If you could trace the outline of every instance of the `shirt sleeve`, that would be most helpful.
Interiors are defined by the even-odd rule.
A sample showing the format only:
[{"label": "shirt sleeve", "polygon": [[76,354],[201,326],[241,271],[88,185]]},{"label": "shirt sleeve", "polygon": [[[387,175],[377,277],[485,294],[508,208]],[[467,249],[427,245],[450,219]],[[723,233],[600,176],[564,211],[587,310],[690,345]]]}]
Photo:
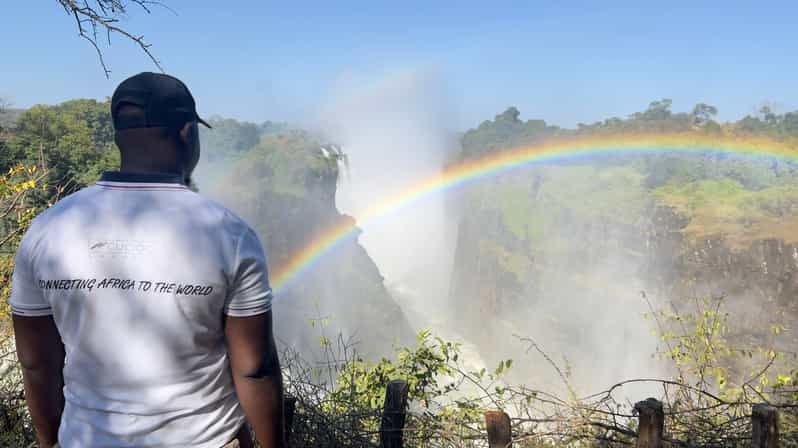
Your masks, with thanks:
[{"label": "shirt sleeve", "polygon": [[50,303],[46,300],[43,290],[38,287],[34,273],[32,260],[30,254],[28,237],[27,234],[20,244],[15,259],[14,270],[12,276],[11,293],[9,299],[9,303],[13,314],[21,316],[33,317],[53,315],[53,313]]},{"label": "shirt sleeve", "polygon": [[224,307],[224,313],[229,316],[236,317],[246,317],[265,313],[271,309],[272,293],[269,283],[266,259],[262,246],[257,236],[248,226],[238,241],[235,264],[233,271],[234,277]]}]

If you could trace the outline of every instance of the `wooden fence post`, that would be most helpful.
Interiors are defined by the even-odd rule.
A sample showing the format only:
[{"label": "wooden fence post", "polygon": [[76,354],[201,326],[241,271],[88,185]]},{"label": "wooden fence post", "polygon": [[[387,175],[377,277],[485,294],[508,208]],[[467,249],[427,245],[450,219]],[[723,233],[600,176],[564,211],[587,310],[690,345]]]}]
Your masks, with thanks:
[{"label": "wooden fence post", "polygon": [[392,380],[387,385],[383,411],[380,428],[381,448],[403,448],[403,432],[405,420],[408,396],[408,383],[402,380]]},{"label": "wooden fence post", "polygon": [[500,411],[487,411],[484,413],[488,436],[489,448],[508,448],[512,446],[511,422],[508,414]]},{"label": "wooden fence post", "polygon": [[662,448],[663,445],[662,440],[664,429],[664,413],[662,403],[652,397],[635,404],[634,408],[638,413],[639,419],[638,436],[636,448]]},{"label": "wooden fence post", "polygon": [[752,420],[752,448],[777,448],[779,445],[779,418],[777,409],[766,404],[758,404],[753,406],[751,418]]},{"label": "wooden fence post", "polygon": [[290,439],[293,431],[293,427],[296,404],[297,399],[290,395],[286,394],[284,398],[284,414],[285,436],[286,442],[290,445]]}]

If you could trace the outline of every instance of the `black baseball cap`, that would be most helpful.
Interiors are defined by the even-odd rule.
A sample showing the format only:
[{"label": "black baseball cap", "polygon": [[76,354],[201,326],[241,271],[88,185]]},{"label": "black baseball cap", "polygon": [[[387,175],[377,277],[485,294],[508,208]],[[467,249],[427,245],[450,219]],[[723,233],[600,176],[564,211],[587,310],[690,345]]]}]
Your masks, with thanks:
[{"label": "black baseball cap", "polygon": [[[136,128],[163,127],[178,129],[191,121],[197,121],[210,128],[209,124],[198,116],[194,99],[186,85],[175,77],[160,73],[144,72],[133,76],[120,83],[113,95],[111,102],[111,113],[115,130]],[[144,111],[143,120],[138,120],[121,122],[118,118],[119,107],[126,104],[141,107]]]}]

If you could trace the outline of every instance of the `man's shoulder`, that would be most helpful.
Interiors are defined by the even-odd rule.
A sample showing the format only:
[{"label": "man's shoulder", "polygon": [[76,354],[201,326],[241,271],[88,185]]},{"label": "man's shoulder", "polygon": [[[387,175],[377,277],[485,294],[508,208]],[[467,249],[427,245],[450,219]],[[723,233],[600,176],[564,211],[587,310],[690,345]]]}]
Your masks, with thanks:
[{"label": "man's shoulder", "polygon": [[80,189],[74,192],[69,194],[53,203],[36,216],[31,223],[31,228],[39,227],[48,222],[59,219],[65,213],[79,205],[85,203],[97,192],[97,187],[92,185]]},{"label": "man's shoulder", "polygon": [[204,211],[203,215],[205,219],[209,221],[208,223],[215,226],[222,225],[226,228],[239,234],[243,232],[251,229],[248,223],[236,213],[220,203],[196,192],[192,192],[192,200]]},{"label": "man's shoulder", "polygon": [[71,211],[73,211],[88,200],[96,191],[96,187],[92,186],[88,186],[67,195],[46,208],[35,216],[26,230],[23,239],[23,243],[30,245],[34,245],[39,241],[49,235],[59,235],[58,228],[60,223],[67,222]]}]

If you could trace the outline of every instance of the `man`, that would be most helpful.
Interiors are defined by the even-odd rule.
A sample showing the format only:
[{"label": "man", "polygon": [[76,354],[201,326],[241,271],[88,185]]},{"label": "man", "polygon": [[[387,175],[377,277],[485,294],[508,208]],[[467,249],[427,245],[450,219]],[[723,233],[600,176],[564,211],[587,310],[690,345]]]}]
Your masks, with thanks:
[{"label": "man", "polygon": [[262,447],[283,446],[282,388],[280,370],[272,332],[271,296],[264,253],[256,234],[237,215],[187,189],[200,154],[198,123],[208,126],[197,114],[193,97],[181,80],[163,74],[141,73],[122,82],[112,97],[111,111],[121,158],[121,171],[104,173],[100,182],[65,198],[37,217],[24,237],[17,254],[10,301],[19,360],[22,365],[27,402],[41,447],[75,448],[98,447],[170,447],[215,448],[252,446],[247,420]]}]

